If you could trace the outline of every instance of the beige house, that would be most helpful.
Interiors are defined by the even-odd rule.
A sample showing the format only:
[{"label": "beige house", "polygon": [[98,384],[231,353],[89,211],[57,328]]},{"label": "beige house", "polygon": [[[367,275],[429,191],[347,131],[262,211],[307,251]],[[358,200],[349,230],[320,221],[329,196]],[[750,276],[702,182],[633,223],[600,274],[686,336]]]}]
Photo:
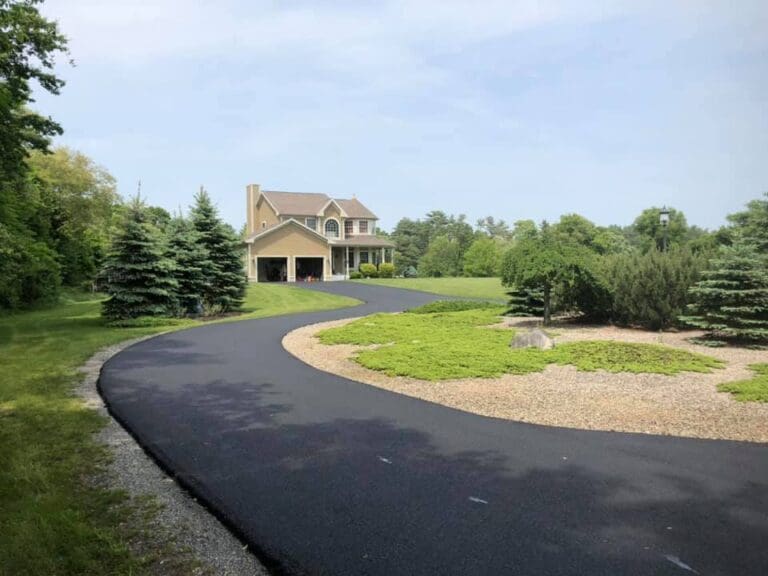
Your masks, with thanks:
[{"label": "beige house", "polygon": [[334,199],[320,193],[299,193],[261,190],[259,184],[247,186],[247,270],[250,281],[267,282],[285,282],[345,279],[363,263],[379,264],[385,262],[392,262],[394,245],[387,240],[376,236],[377,216],[356,199]]}]

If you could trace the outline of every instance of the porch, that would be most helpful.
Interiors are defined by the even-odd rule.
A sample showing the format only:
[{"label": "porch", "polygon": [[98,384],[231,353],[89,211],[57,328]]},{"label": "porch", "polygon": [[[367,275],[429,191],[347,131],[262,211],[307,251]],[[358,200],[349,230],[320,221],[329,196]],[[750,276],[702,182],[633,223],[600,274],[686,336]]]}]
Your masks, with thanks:
[{"label": "porch", "polygon": [[[377,266],[382,263],[393,263],[394,245],[382,238],[374,245],[356,245],[349,241],[342,241],[332,246],[331,265],[332,278],[340,280],[349,278],[350,273],[357,271],[361,264],[369,263]],[[343,242],[343,245],[338,245]]]}]

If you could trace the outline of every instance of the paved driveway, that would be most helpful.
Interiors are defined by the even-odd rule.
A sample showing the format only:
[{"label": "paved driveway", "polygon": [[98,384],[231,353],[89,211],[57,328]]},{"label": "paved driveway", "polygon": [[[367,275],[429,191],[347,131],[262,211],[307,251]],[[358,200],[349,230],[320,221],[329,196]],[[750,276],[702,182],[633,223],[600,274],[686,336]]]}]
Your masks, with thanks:
[{"label": "paved driveway", "polygon": [[301,325],[384,310],[401,310],[436,298],[423,293],[351,283],[326,283],[312,288],[354,296],[368,302],[357,308],[214,325],[173,333],[137,344],[107,362],[99,382],[112,413],[132,431],[144,447],[239,533],[273,570],[290,574],[625,575],[768,575],[768,445],[570,430],[504,421],[473,415],[384,391],[315,370],[290,356],[280,345],[282,335]]}]

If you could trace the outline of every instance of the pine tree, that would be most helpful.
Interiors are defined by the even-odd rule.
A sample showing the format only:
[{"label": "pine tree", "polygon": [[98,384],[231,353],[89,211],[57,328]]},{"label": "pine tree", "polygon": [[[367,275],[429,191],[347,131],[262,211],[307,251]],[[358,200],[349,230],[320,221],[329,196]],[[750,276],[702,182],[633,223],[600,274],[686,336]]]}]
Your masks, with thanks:
[{"label": "pine tree", "polygon": [[710,264],[710,269],[702,273],[702,279],[691,288],[690,295],[692,300],[687,309],[688,315],[680,318],[684,323],[706,330],[711,337],[758,342],[768,341],[768,257],[758,252],[754,245],[738,242],[731,247],[722,247],[719,257],[713,259]]},{"label": "pine tree", "polygon": [[203,302],[207,312],[226,312],[240,307],[244,298],[246,285],[242,243],[233,230],[219,219],[216,209],[206,191],[202,188],[195,197],[195,205],[191,211],[192,224],[198,235],[198,242],[208,255],[209,267],[204,272],[206,281],[203,293]]},{"label": "pine tree", "polygon": [[205,272],[212,266],[207,253],[199,242],[199,235],[189,221],[180,216],[172,219],[168,225],[167,255],[174,263],[174,276],[178,284],[177,291],[178,306],[180,314],[197,313],[201,304],[206,285]]},{"label": "pine tree", "polygon": [[106,291],[111,297],[103,303],[102,314],[109,319],[124,319],[147,316],[170,315],[176,306],[175,292],[177,284],[173,276],[173,263],[164,255],[164,249],[158,233],[147,221],[144,206],[137,197],[132,203],[126,212],[121,228],[115,237],[102,274],[105,280]]},{"label": "pine tree", "polygon": [[543,295],[541,291],[515,287],[511,291],[507,292],[509,299],[507,315],[512,316],[531,316],[542,317],[544,308]]}]

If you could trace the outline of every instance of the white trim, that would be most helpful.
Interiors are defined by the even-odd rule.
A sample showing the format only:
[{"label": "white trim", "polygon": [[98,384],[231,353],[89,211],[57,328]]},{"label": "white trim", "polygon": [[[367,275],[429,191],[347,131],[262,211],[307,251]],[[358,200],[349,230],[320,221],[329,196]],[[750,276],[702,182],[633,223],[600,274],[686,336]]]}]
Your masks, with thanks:
[{"label": "white trim", "polygon": [[319,216],[324,216],[325,211],[331,203],[335,204],[339,212],[342,217],[346,218],[348,217],[346,213],[342,208],[336,201],[334,198],[330,198],[317,214]]},{"label": "white trim", "polygon": [[322,260],[323,270],[323,274],[322,281],[325,281],[329,275],[327,272],[327,264],[329,264],[327,255],[323,256],[314,254],[315,255],[293,255],[293,260],[294,268],[293,273],[294,282],[298,282],[297,278],[296,269],[296,259],[301,258],[313,258]]},{"label": "white trim", "polygon": [[[259,277],[259,264],[258,262],[259,258],[270,259],[286,259],[286,278],[285,283],[290,282],[291,257],[288,255],[268,255],[260,254],[262,255],[252,256],[255,264],[255,274],[254,276],[256,284],[260,282]],[[265,280],[264,283],[269,282]]]},{"label": "white trim", "polygon": [[289,218],[274,226],[254,235],[245,241],[247,244],[251,244],[257,240],[287,225],[292,223],[299,226],[304,230],[321,238],[328,243],[328,238],[321,234],[309,228],[293,218]]},{"label": "white trim", "polygon": [[[329,217],[324,219],[323,226],[323,233],[325,238],[329,240],[332,239],[342,239],[343,230],[340,222],[337,218],[333,217]],[[326,229],[327,223],[332,220],[335,221],[337,225],[337,229],[338,233],[336,237],[330,237],[326,235],[327,231]]]}]

